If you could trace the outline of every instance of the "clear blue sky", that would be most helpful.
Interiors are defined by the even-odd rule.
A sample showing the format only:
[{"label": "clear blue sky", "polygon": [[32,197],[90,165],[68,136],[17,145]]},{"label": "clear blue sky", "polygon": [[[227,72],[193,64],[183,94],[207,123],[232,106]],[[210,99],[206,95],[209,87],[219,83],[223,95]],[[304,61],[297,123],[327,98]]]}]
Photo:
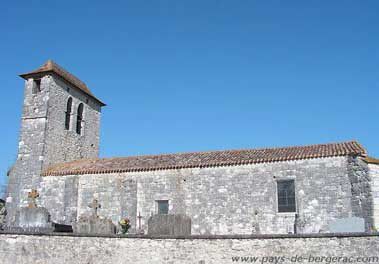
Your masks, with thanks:
[{"label": "clear blue sky", "polygon": [[146,1],[93,1],[6,1],[0,10],[0,76],[2,99],[0,110],[2,114],[0,160],[0,182],[6,182],[6,171],[16,159],[24,81],[16,75],[36,68],[46,60],[51,58],[86,82],[95,95],[108,104],[102,114],[101,141],[101,156],[121,156],[141,154],[312,144],[356,139],[364,145],[372,156],[379,156],[379,1],[338,0],[334,1],[240,1],[236,0]]}]

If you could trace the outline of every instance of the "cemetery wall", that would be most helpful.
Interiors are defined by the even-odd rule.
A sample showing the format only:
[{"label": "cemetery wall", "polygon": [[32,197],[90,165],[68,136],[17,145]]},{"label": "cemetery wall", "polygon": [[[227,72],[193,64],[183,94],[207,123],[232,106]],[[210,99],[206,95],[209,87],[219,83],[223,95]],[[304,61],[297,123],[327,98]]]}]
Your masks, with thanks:
[{"label": "cemetery wall", "polygon": [[123,217],[130,217],[132,226],[131,233],[139,229],[139,215],[141,215],[141,227],[146,233],[148,217],[157,213],[157,200],[169,200],[169,212],[175,214],[186,214],[192,219],[192,234],[223,234],[286,233],[293,232],[295,217],[295,213],[279,213],[277,207],[277,180],[295,179],[297,206],[303,228],[298,232],[309,233],[329,232],[328,227],[333,220],[353,216],[365,218],[366,229],[370,231],[371,217],[364,213],[371,208],[367,174],[367,164],[357,158],[339,157],[313,159],[209,168],[196,168],[142,172],[85,175],[45,176],[41,185],[41,205],[47,208],[52,216],[52,220],[59,223],[71,224],[72,220],[83,215],[91,215],[91,210],[88,206],[94,199],[98,199],[101,205],[98,214],[102,217],[111,219],[116,224]]},{"label": "cemetery wall", "polygon": [[36,235],[0,234],[0,259],[2,264],[12,264],[35,263],[44,264],[51,263],[84,264],[111,263],[116,264],[137,263],[157,263],[184,264],[189,263],[204,264],[215,263],[219,264],[228,263],[273,263],[277,264],[286,263],[379,263],[379,235],[344,235],[285,236],[259,237],[240,236],[218,237],[214,236],[206,237],[202,236],[177,239],[169,238],[133,238],[89,237],[58,235]]}]

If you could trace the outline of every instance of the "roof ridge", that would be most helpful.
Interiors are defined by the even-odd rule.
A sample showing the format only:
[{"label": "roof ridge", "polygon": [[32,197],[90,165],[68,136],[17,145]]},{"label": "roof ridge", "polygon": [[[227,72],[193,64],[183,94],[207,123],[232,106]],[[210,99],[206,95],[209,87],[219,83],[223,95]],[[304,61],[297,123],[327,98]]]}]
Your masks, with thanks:
[{"label": "roof ridge", "polygon": [[72,78],[81,85],[83,85],[86,89],[87,87],[87,92],[91,95],[92,95],[91,91],[88,88],[86,84],[73,74],[71,73],[63,67],[59,65],[55,62],[53,60],[49,59],[45,64],[46,64],[48,68],[50,66],[53,70],[54,68],[62,72]]}]

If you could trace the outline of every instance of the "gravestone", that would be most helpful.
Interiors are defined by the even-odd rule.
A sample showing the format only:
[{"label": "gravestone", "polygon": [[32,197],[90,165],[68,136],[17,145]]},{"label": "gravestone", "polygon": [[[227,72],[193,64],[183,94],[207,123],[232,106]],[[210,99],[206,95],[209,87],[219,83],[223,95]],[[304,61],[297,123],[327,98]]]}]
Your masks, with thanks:
[{"label": "gravestone", "polygon": [[256,210],[254,211],[254,215],[252,223],[252,234],[260,234],[260,229],[259,216],[259,212],[260,211]]},{"label": "gravestone", "polygon": [[19,208],[16,212],[14,224],[13,222],[11,226],[5,228],[10,231],[25,232],[39,232],[46,233],[54,231],[54,223],[52,223],[50,219],[50,215],[47,209],[42,207],[37,207],[36,199],[40,196],[37,190],[33,189],[28,194],[29,205],[26,207]]},{"label": "gravestone", "polygon": [[145,234],[144,233],[144,230],[142,228],[142,223],[141,221],[143,217],[142,217],[140,212],[139,212],[137,217],[138,219],[138,228],[137,233],[141,235]]},{"label": "gravestone", "polygon": [[165,214],[159,214],[151,216],[148,220],[148,235],[159,235],[180,236],[184,236],[191,235],[191,218],[185,215]]},{"label": "gravestone", "polygon": [[100,218],[97,213],[98,209],[102,207],[101,206],[98,201],[98,200],[94,199],[91,204],[87,206],[92,209],[92,214],[89,216],[81,216],[78,221],[78,222],[73,225],[73,229],[74,233],[86,234],[107,235],[112,235],[116,233],[116,227],[110,219]]},{"label": "gravestone", "polygon": [[80,217],[78,222],[74,224],[73,229],[74,233],[86,234],[107,235],[112,235],[116,233],[116,228],[115,226],[110,219],[106,219],[89,217],[83,216],[84,217]]},{"label": "gravestone", "polygon": [[303,214],[296,213],[295,216],[294,225],[294,229],[293,227],[294,234],[298,234],[305,233],[306,229],[305,231],[306,222],[305,218]]},{"label": "gravestone", "polygon": [[16,212],[15,227],[23,231],[32,232],[53,232],[54,228],[53,224],[50,220],[50,215],[47,209],[42,207],[38,208],[38,207],[33,208],[27,207],[23,207]]},{"label": "gravestone", "polygon": [[351,217],[349,218],[337,219],[333,221],[333,222],[329,224],[329,231],[333,233],[339,233],[360,232],[365,232],[365,222],[363,218],[355,217]]}]

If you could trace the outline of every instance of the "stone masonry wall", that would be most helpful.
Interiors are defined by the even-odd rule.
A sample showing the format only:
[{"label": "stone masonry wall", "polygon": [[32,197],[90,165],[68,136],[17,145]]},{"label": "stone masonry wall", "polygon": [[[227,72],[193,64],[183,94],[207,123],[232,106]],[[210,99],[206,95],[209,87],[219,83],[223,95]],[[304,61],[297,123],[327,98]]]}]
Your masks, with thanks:
[{"label": "stone masonry wall", "polygon": [[[86,158],[94,158],[98,157],[100,132],[100,106],[96,101],[63,81],[58,77],[53,77],[50,89],[49,116],[49,120],[46,137],[46,144],[44,168],[52,164]],[[77,110],[80,103],[84,105],[82,129],[81,135],[76,134],[76,124]],[[67,106],[67,102],[70,97],[72,98],[72,105],[70,129],[65,131],[65,114]]]},{"label": "stone masonry wall", "polygon": [[[9,172],[9,181],[7,195],[7,221],[10,225],[13,220],[17,208],[27,205],[27,194],[32,188],[40,189],[41,171],[51,164],[83,158],[98,157],[100,117],[100,106],[96,101],[63,81],[54,75],[46,75],[41,78],[40,91],[33,93],[34,80],[31,78],[25,81],[25,87],[23,111],[17,161]],[[72,220],[76,218],[77,182],[65,184],[66,189],[64,203],[66,205],[65,214],[72,218],[65,219]],[[79,135],[75,133],[76,116],[79,103],[84,103],[83,133]],[[65,130],[64,123],[68,97],[73,99],[71,122],[70,131]],[[75,207],[74,212],[70,209]]]},{"label": "stone masonry wall", "polygon": [[376,230],[379,230],[379,164],[370,164],[368,165],[369,169],[369,173],[371,180],[372,195],[373,207],[373,216],[374,226]]},{"label": "stone masonry wall", "polygon": [[344,237],[333,236],[329,237],[296,237],[283,238],[277,237],[261,239],[253,238],[193,238],[181,239],[125,238],[80,237],[68,236],[41,236],[0,234],[0,259],[2,264],[28,264],[33,263],[46,264],[55,263],[78,264],[100,264],[104,263],[121,264],[132,263],[139,264],[143,263],[158,264],[164,263],[175,264],[218,264],[241,263],[273,263],[277,264],[286,263],[379,263],[379,236],[366,236]]},{"label": "stone masonry wall", "polygon": [[351,204],[353,216],[361,217],[365,219],[366,230],[371,230],[373,226],[373,205],[372,201],[371,180],[367,163],[360,159],[355,157],[349,157],[348,168],[349,179],[351,186]]},{"label": "stone masonry wall", "polygon": [[38,186],[40,178],[40,172],[43,165],[44,153],[44,147],[47,124],[47,119],[49,95],[49,91],[51,80],[49,76],[41,78],[40,91],[34,95],[32,91],[34,84],[33,79],[25,80],[23,111],[22,116],[18,149],[18,155],[15,163],[9,173],[9,180],[7,192],[7,219],[13,219],[17,207],[27,204],[27,191]]},{"label": "stone masonry wall", "polygon": [[[61,176],[48,176],[43,178],[41,193],[41,202],[51,212],[53,220],[69,224],[68,220],[72,220],[75,209],[75,202],[77,202],[78,216],[91,214],[88,206],[95,197],[103,206],[98,212],[100,216],[110,218],[117,224],[121,217],[130,217],[132,222],[132,232],[139,231],[139,222],[137,216],[141,214],[141,227],[146,234],[148,218],[157,212],[157,200],[169,200],[169,213],[186,214],[192,218],[192,234],[252,234],[258,229],[260,233],[288,233],[293,232],[295,213],[277,213],[277,180],[288,179],[295,179],[298,212],[304,224],[301,232],[308,233],[328,232],[328,224],[335,219],[354,216],[366,217],[359,205],[352,202],[352,185],[350,181],[355,172],[348,170],[350,160],[346,157],[325,158],[236,166],[209,168],[198,168],[129,173]],[[78,187],[77,200],[73,199],[66,187],[75,183]],[[70,204],[70,210],[64,210],[66,203]]]}]

